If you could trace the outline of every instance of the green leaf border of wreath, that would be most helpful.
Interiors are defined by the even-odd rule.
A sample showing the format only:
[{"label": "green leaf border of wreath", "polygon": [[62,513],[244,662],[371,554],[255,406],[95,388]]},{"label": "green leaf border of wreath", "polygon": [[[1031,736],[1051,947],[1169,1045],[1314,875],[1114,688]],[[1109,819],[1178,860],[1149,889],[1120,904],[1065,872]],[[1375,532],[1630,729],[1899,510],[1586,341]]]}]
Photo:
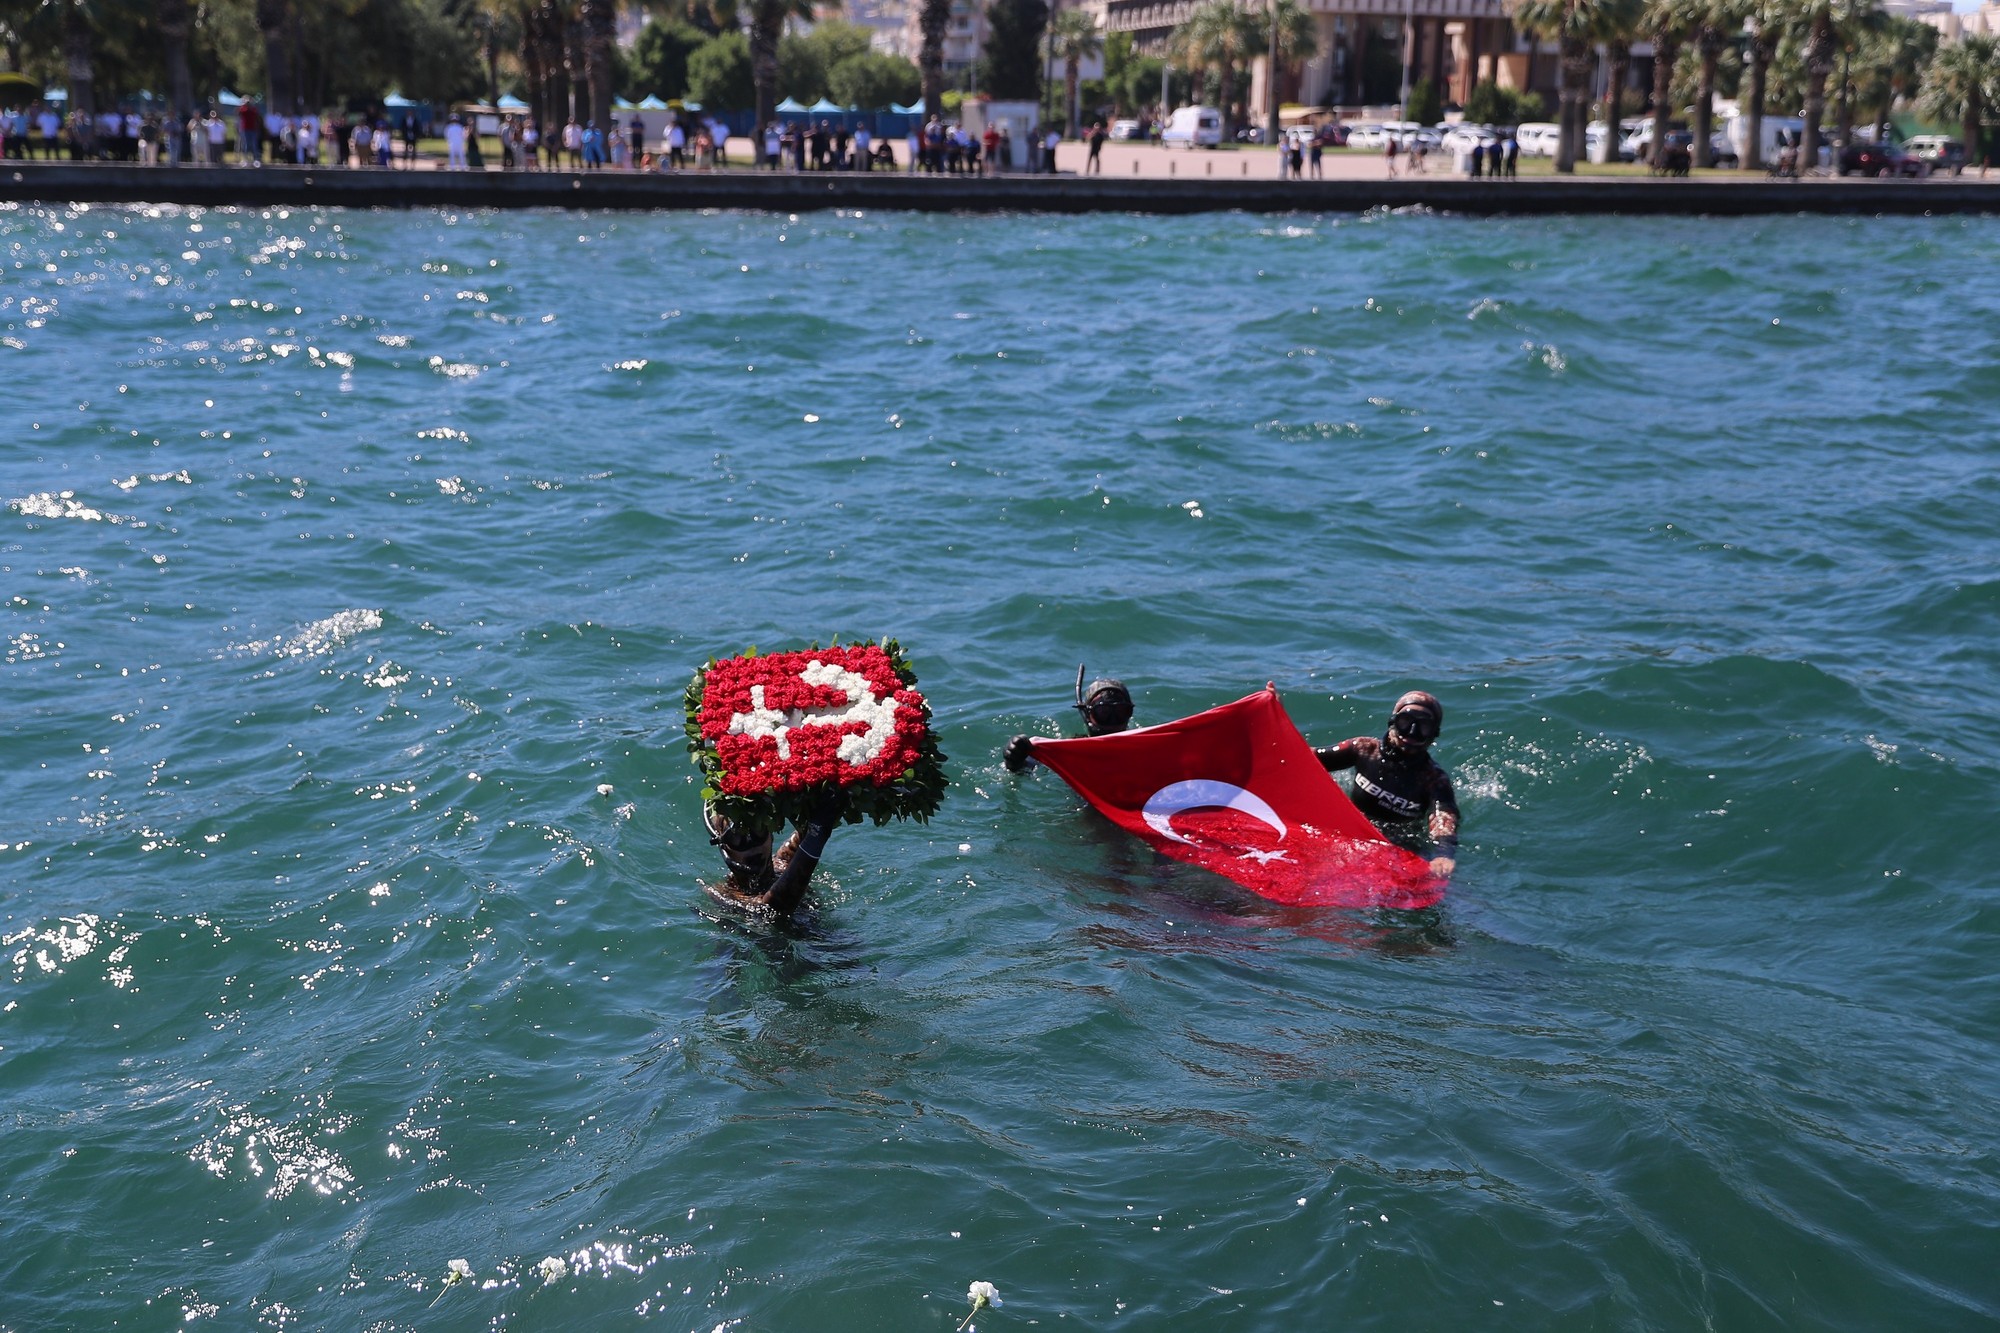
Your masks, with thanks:
[{"label": "green leaf border of wreath", "polygon": [[[817,788],[799,792],[767,792],[751,795],[724,793],[721,788],[723,765],[714,747],[701,734],[700,721],[707,673],[721,658],[710,658],[694,675],[684,693],[684,723],[690,751],[703,777],[702,798],[733,825],[776,835],[789,823],[802,824],[807,820],[821,791]],[[937,810],[949,781],[944,769],[946,758],[936,740],[928,698],[922,706],[925,728],[917,759],[895,782],[882,786],[865,785],[840,788],[843,799],[839,817],[848,824],[870,819],[878,826],[894,819],[911,819],[923,824]],[[915,688],[919,680],[898,641],[888,637],[867,642],[877,643],[889,657],[893,670],[906,687]],[[735,656],[754,658],[761,654],[755,645]],[[785,651],[820,651],[817,640],[805,648]],[[836,635],[830,647],[842,647]]]}]

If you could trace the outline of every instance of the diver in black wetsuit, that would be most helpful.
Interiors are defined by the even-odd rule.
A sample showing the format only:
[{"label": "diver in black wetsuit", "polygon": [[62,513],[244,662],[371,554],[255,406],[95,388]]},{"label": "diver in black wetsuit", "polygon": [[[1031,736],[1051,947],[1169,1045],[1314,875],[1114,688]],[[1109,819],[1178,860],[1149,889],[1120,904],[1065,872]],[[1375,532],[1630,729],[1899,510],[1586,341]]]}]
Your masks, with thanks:
[{"label": "diver in black wetsuit", "polygon": [[1327,770],[1354,769],[1351,796],[1362,813],[1379,825],[1386,823],[1409,825],[1422,819],[1434,844],[1430,865],[1434,874],[1448,878],[1455,869],[1459,815],[1450,776],[1430,757],[1429,748],[1440,734],[1443,712],[1441,702],[1425,691],[1410,691],[1397,700],[1383,737],[1361,736],[1313,751]]},{"label": "diver in black wetsuit", "polygon": [[704,805],[703,814],[712,844],[720,850],[727,870],[727,881],[712,888],[716,896],[736,905],[764,909],[782,916],[791,914],[802,899],[839,817],[839,795],[830,792],[774,857],[770,833],[754,833],[732,825],[710,805]]},{"label": "diver in black wetsuit", "polygon": [[[1082,714],[1087,736],[1094,737],[1124,732],[1130,724],[1133,713],[1133,702],[1125,684],[1115,678],[1102,678],[1092,681],[1087,690],[1083,687],[1084,667],[1080,664],[1077,679],[1077,695],[1074,707]],[[1026,735],[1016,735],[1010,739],[1003,751],[1003,763],[1009,771],[1020,772],[1036,763],[1031,754],[1033,738]]]}]

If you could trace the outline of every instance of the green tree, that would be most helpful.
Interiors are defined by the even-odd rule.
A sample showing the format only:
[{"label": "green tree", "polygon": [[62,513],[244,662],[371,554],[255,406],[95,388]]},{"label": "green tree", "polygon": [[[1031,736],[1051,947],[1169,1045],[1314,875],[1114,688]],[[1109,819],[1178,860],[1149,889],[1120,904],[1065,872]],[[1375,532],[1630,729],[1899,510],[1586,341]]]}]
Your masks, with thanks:
[{"label": "green tree", "polygon": [[741,32],[727,32],[710,40],[691,54],[688,61],[688,95],[706,108],[733,110],[759,104],[766,93],[755,84],[748,38]]},{"label": "green tree", "polygon": [[1273,60],[1273,68],[1267,71],[1269,123],[1266,128],[1268,137],[1275,143],[1279,127],[1278,123],[1280,74],[1318,53],[1318,20],[1296,0],[1264,0],[1265,7],[1257,17],[1267,57]]},{"label": "green tree", "polygon": [[1918,107],[1926,118],[1946,123],[1957,121],[1970,161],[1982,161],[1982,127],[1986,109],[1996,103],[1996,83],[2000,83],[2000,44],[1993,38],[1976,34],[1939,48],[1926,76]]},{"label": "green tree", "polygon": [[1860,37],[1853,63],[1856,76],[1854,95],[1857,107],[1873,113],[1878,143],[1887,138],[1891,111],[1897,102],[1914,98],[1938,49],[1938,30],[1921,21],[1887,16],[1882,24]]},{"label": "green tree", "polygon": [[986,11],[988,30],[983,48],[986,82],[983,90],[995,98],[1039,101],[1041,86],[1041,39],[1048,20],[1048,7],[1044,0],[992,0]]},{"label": "green tree", "polygon": [[828,95],[842,106],[857,106],[867,109],[882,109],[893,103],[910,104],[921,93],[921,74],[914,63],[904,58],[876,52],[862,52],[847,56],[834,65],[828,76]]},{"label": "green tree", "polygon": [[923,100],[926,112],[932,115],[939,114],[944,87],[943,76],[943,51],[954,0],[911,0],[920,6],[918,12],[921,37],[919,62]]},{"label": "green tree", "polygon": [[688,87],[688,62],[694,52],[711,40],[711,36],[684,20],[650,22],[643,30],[632,50],[629,64],[631,93],[641,96],[649,94],[667,101],[683,97]]},{"label": "green tree", "polygon": [[1080,9],[1069,9],[1057,14],[1048,24],[1048,37],[1051,57],[1064,63],[1064,111],[1072,138],[1082,138],[1081,115],[1078,97],[1081,62],[1102,53],[1103,37],[1094,14]]},{"label": "green tree", "polygon": [[1169,41],[1176,63],[1190,69],[1211,72],[1217,76],[1218,102],[1227,128],[1232,121],[1236,72],[1260,46],[1258,29],[1254,20],[1233,0],[1205,0],[1172,34]]},{"label": "green tree", "polygon": [[1762,170],[1762,128],[1770,68],[1783,32],[1783,14],[1778,0],[1752,0],[1745,13],[1746,39],[1744,51],[1748,86],[1739,97],[1745,134],[1745,142],[1740,165],[1746,171]]},{"label": "green tree", "polygon": [[808,104],[829,94],[831,69],[850,56],[866,54],[870,50],[871,32],[855,24],[835,20],[820,23],[804,31],[787,34],[779,42],[778,55],[780,74],[778,91],[783,95]]},{"label": "green tree", "polygon": [[1104,55],[1106,92],[1116,115],[1125,116],[1158,98],[1164,62],[1156,58],[1139,55],[1133,35],[1123,31],[1108,33],[1105,42]]},{"label": "green tree", "polygon": [[1548,39],[1557,46],[1559,64],[1558,146],[1554,166],[1558,173],[1573,173],[1579,145],[1584,142],[1588,108],[1589,82],[1596,64],[1597,17],[1595,0],[1513,0],[1509,11],[1515,25],[1538,40]]}]

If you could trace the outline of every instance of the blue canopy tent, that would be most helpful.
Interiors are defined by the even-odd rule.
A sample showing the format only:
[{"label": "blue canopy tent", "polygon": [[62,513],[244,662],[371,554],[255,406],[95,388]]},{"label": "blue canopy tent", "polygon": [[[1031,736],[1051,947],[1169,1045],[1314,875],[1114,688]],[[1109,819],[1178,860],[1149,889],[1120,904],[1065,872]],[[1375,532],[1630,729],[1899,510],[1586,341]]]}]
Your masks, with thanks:
[{"label": "blue canopy tent", "polygon": [[660,99],[657,95],[649,94],[637,104],[638,109],[649,111],[663,111],[669,109],[668,103]]},{"label": "blue canopy tent", "polygon": [[920,98],[914,103],[907,106],[891,102],[889,110],[892,114],[921,116],[925,115],[925,102]]},{"label": "blue canopy tent", "polygon": [[504,114],[517,114],[524,113],[530,110],[529,104],[521,99],[510,94],[502,94],[495,104],[498,111]]}]

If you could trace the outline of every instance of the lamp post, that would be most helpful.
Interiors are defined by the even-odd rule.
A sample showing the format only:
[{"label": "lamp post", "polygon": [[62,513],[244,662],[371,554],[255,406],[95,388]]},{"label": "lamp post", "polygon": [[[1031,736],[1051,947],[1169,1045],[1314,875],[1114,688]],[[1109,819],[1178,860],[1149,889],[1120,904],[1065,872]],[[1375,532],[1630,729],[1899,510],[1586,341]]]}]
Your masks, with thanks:
[{"label": "lamp post", "polygon": [[1277,87],[1279,52],[1279,17],[1278,0],[1266,0],[1270,13],[1269,44],[1267,63],[1267,108],[1266,143],[1277,144],[1279,140],[1280,128],[1279,100]]},{"label": "lamp post", "polygon": [[1406,8],[1404,32],[1404,45],[1400,97],[1400,119],[1406,123],[1409,119],[1412,64],[1415,43],[1414,16],[1414,0],[1406,0]]}]

